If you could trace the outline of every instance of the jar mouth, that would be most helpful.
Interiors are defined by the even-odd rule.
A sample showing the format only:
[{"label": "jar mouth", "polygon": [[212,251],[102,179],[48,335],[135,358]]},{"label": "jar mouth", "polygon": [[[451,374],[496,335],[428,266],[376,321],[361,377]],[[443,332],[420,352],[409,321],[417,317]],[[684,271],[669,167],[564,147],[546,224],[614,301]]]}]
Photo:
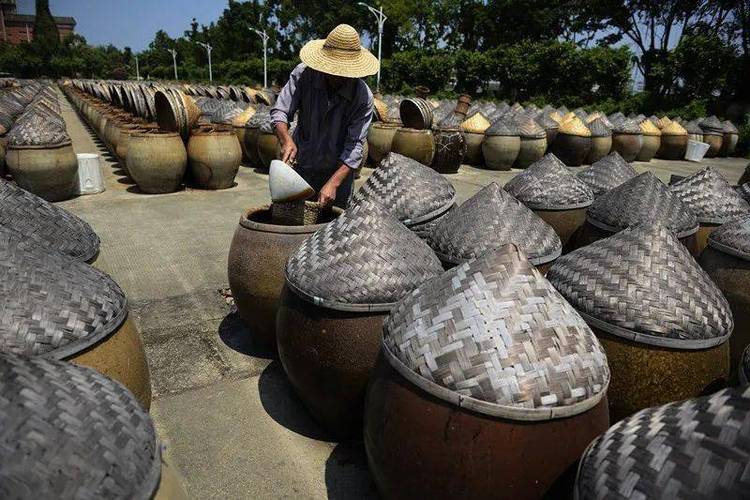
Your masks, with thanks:
[{"label": "jar mouth", "polygon": [[239,225],[245,228],[256,231],[281,234],[311,234],[335,219],[343,213],[343,210],[337,207],[321,212],[318,223],[310,225],[285,225],[272,222],[271,205],[265,205],[247,209],[240,218]]}]

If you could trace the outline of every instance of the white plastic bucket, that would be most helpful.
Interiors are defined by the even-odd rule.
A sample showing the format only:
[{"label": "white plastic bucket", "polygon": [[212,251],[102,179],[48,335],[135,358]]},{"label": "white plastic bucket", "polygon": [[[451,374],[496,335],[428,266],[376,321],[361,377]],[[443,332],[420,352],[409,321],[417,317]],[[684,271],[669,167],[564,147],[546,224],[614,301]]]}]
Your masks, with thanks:
[{"label": "white plastic bucket", "polygon": [[83,195],[88,194],[95,194],[103,192],[105,188],[100,166],[100,158],[99,154],[83,153],[77,154],[78,168],[78,193]]},{"label": "white plastic bucket", "polygon": [[701,162],[704,156],[710,147],[709,144],[692,140],[689,140],[685,156],[686,160],[694,162]]}]

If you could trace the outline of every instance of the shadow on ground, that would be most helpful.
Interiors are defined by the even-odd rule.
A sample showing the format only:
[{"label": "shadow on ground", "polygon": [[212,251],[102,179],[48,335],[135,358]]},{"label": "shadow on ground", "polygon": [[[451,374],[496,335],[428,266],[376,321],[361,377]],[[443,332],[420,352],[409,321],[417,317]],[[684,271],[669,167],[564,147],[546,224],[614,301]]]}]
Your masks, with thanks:
[{"label": "shadow on ground", "polygon": [[329,500],[370,499],[379,498],[367,465],[365,449],[362,440],[354,442],[340,443],[335,448],[327,460],[325,468],[325,481]]},{"label": "shadow on ground", "polygon": [[276,358],[276,351],[271,347],[265,346],[255,341],[253,335],[244,324],[239,316],[235,311],[226,315],[219,325],[219,337],[226,346],[239,353],[249,356],[266,359],[272,359]]}]

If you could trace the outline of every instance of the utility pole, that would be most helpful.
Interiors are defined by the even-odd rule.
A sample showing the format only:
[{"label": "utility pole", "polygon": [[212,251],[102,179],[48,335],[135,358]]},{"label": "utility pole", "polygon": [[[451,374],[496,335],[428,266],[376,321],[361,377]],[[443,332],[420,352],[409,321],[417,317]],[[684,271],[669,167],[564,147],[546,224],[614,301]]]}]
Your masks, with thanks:
[{"label": "utility pole", "polygon": [[178,76],[176,60],[177,55],[177,51],[174,49],[167,49],[171,54],[173,58],[174,75],[175,81],[178,81]]},{"label": "utility pole", "polygon": [[382,44],[383,30],[384,22],[388,19],[383,13],[383,9],[381,4],[379,10],[372,7],[364,2],[358,2],[358,4],[365,7],[376,17],[378,24],[378,56],[379,66],[377,74],[377,90],[379,93],[380,87],[381,72],[380,67],[382,66],[381,62],[382,54]]},{"label": "utility pole", "polygon": [[267,45],[269,37],[266,33],[265,30],[261,31],[257,29],[253,28],[248,28],[253,31],[260,36],[263,42],[263,47],[264,53],[263,57],[264,65],[264,89],[268,88],[267,75]]},{"label": "utility pole", "polygon": [[200,45],[206,49],[208,55],[209,75],[209,80],[211,84],[212,82],[212,64],[211,55],[212,47],[210,44],[201,42],[196,42]]},{"label": "utility pole", "polygon": [[135,55],[136,71],[136,77],[137,81],[140,81],[139,64],[138,55]]}]

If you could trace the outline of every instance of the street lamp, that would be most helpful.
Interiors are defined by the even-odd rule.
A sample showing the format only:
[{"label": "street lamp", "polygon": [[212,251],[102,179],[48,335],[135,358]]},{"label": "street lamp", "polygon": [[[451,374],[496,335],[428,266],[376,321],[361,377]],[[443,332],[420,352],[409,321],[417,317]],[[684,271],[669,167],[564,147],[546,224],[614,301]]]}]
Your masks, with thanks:
[{"label": "street lamp", "polygon": [[140,81],[139,64],[138,56],[136,54],[135,56],[136,70],[137,76],[137,81]]},{"label": "street lamp", "polygon": [[250,30],[254,32],[260,36],[263,42],[263,46],[264,54],[263,58],[264,62],[264,89],[268,88],[267,75],[267,46],[269,37],[266,33],[265,30],[261,31],[257,29],[251,27]]},{"label": "street lamp", "polygon": [[167,49],[171,54],[173,58],[174,76],[176,82],[178,79],[177,66],[176,62],[177,52],[175,49]]},{"label": "street lamp", "polygon": [[381,71],[380,71],[382,51],[382,42],[383,30],[384,22],[388,19],[383,13],[382,4],[379,10],[372,7],[364,2],[359,2],[357,4],[365,7],[376,17],[378,24],[378,57],[379,65],[377,75],[377,90],[379,93],[380,87],[380,83]]},{"label": "street lamp", "polygon": [[212,47],[210,44],[201,42],[196,42],[207,50],[208,57],[209,73],[209,80],[212,84],[212,66],[211,55]]}]

